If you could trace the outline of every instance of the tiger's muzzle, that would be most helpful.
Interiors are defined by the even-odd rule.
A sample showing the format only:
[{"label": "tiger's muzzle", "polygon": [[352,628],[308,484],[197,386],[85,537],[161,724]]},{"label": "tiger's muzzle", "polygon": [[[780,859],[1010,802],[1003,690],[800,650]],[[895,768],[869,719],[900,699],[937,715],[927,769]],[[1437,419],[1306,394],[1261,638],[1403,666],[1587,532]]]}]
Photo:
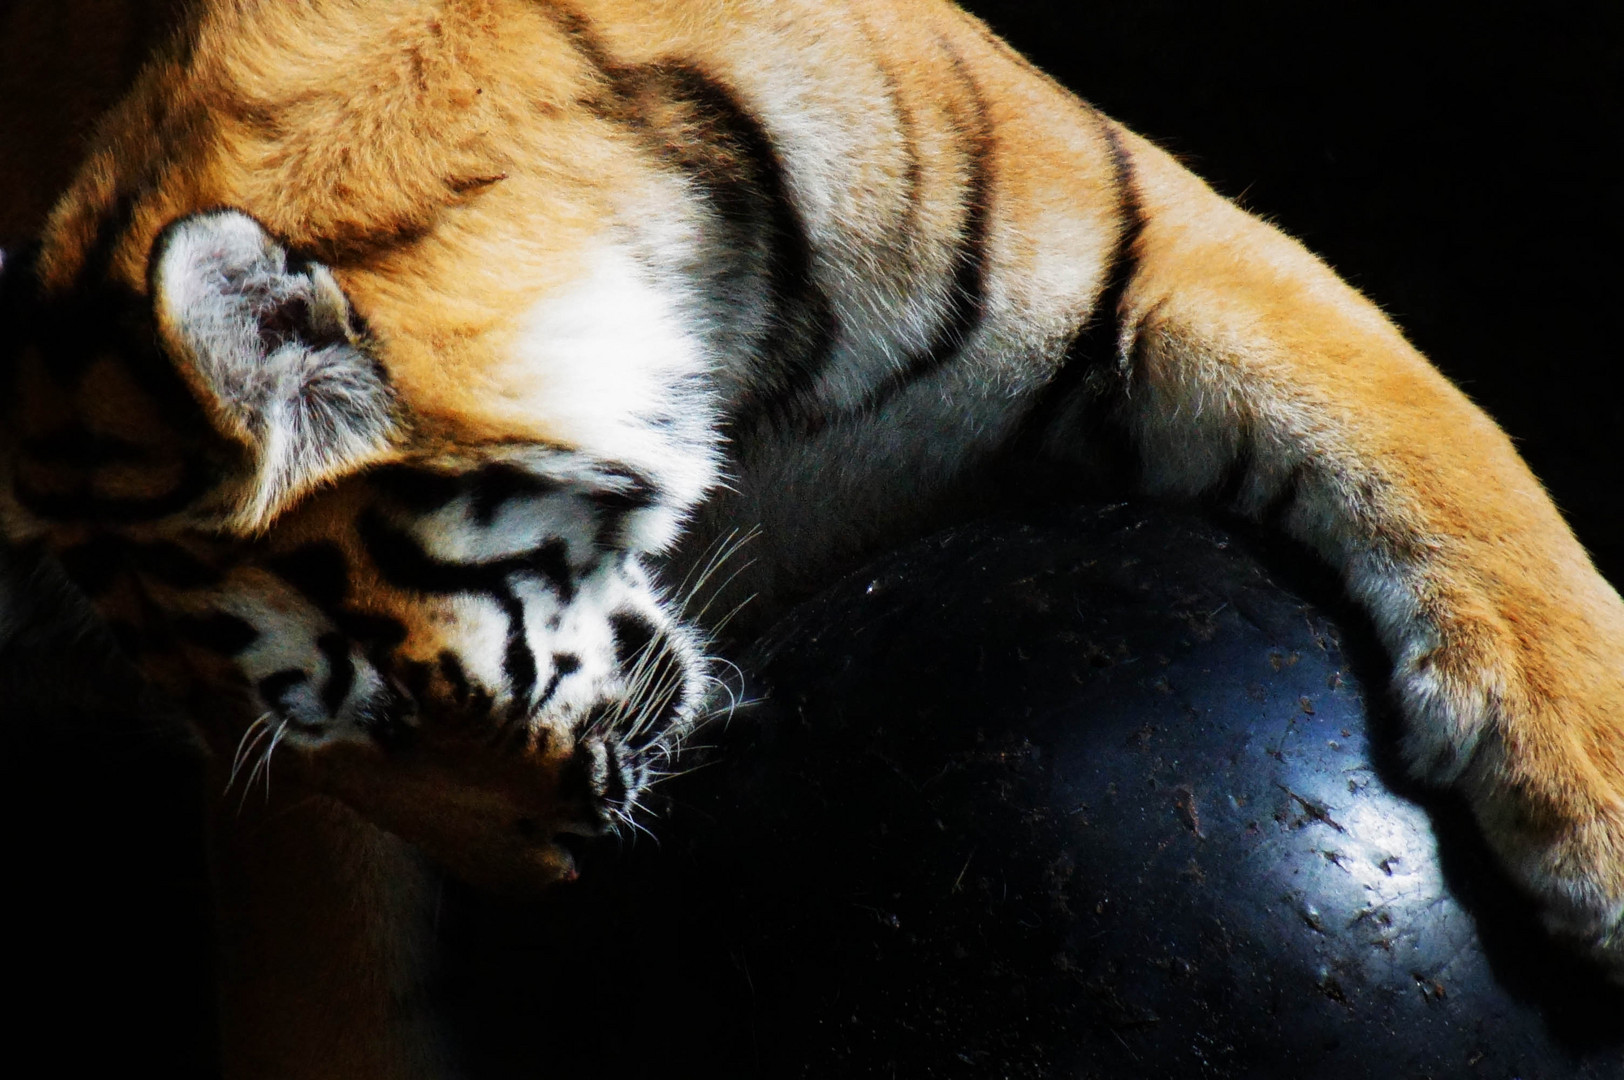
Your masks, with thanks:
[{"label": "tiger's muzzle", "polygon": [[607,520],[601,487],[484,470],[431,477],[367,474],[309,501],[254,545],[231,549],[232,567],[198,590],[146,580],[143,586],[165,611],[215,718],[211,740],[244,790],[271,771],[342,799],[364,816],[423,847],[463,876],[491,885],[530,885],[570,875],[570,859],[556,837],[596,835],[633,825],[643,796],[701,714],[708,676],[703,637],[683,622],[636,554],[614,543],[621,527]]}]

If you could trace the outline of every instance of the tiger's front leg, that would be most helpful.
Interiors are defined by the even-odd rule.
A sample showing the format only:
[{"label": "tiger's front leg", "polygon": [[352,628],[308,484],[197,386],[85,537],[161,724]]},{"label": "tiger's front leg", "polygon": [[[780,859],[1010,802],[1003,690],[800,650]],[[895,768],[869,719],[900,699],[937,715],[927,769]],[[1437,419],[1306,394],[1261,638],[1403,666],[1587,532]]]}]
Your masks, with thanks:
[{"label": "tiger's front leg", "polygon": [[1624,967],[1624,604],[1598,573],[1506,436],[1423,359],[1377,310],[1293,242],[1234,208],[1141,139],[1116,131],[1117,160],[1132,197],[1120,300],[1120,348],[1088,375],[1094,412],[1126,440],[1141,486],[1153,495],[1204,498],[1283,530],[1331,563],[1372,618],[1394,665],[1394,687],[1404,718],[1403,755],[1414,775],[1461,791],[1501,860],[1541,902],[1548,925],[1620,976]]},{"label": "tiger's front leg", "polygon": [[435,1080],[456,1074],[429,992],[440,878],[410,844],[371,824],[339,801],[277,777],[274,786],[260,776],[250,785],[241,774],[226,791],[228,754],[211,762],[209,817],[211,875],[214,893],[221,1050],[224,1076],[237,1080],[302,1077],[350,1080]]}]

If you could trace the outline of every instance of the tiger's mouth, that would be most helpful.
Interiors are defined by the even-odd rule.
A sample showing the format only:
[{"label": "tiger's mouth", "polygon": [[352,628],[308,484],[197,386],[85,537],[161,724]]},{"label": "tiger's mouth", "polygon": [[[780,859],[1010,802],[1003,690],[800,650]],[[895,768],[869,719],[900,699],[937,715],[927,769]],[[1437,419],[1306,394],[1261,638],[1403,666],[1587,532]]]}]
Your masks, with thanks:
[{"label": "tiger's mouth", "polygon": [[[705,713],[703,659],[674,644],[649,655],[659,658],[621,672],[612,693],[578,717],[537,712],[516,723],[495,722],[480,730],[459,713],[446,714],[393,702],[391,724],[355,728],[337,723],[315,726],[262,716],[244,737],[232,774],[245,789],[267,780],[273,761],[279,776],[292,773],[301,785],[335,796],[375,824],[418,845],[448,869],[475,884],[504,891],[525,891],[575,877],[581,847],[603,837],[644,830],[646,793],[670,770],[674,754]],[[648,673],[658,668],[670,673],[660,682]],[[647,686],[665,686],[656,696]]]}]

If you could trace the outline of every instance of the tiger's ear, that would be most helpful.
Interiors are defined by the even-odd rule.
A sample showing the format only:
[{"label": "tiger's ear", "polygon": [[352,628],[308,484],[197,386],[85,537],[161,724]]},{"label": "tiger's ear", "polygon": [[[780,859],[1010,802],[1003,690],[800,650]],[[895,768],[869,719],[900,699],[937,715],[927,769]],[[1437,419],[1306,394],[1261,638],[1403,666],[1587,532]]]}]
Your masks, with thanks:
[{"label": "tiger's ear", "polygon": [[383,370],[370,353],[346,296],[327,267],[295,258],[248,214],[230,209],[191,215],[170,225],[155,242],[149,266],[149,283],[159,332],[218,431],[245,451],[249,469],[233,499],[225,526],[242,531],[257,531],[302,493],[374,459],[388,449],[397,430],[395,397]]}]

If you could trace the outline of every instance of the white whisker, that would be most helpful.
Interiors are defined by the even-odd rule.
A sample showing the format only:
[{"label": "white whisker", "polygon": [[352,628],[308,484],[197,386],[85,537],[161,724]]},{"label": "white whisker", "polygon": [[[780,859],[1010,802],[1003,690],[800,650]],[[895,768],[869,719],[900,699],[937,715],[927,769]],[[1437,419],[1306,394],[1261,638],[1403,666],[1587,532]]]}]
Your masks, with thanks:
[{"label": "white whisker", "polygon": [[288,721],[284,720],[277,730],[263,756],[265,797],[268,803],[270,794],[270,780],[272,759],[275,752],[284,737],[289,725]]},{"label": "white whisker", "polygon": [[[689,608],[714,575],[747,545],[761,534],[760,526],[756,526],[742,532],[736,529],[712,543],[713,552],[706,561],[690,587],[687,575],[676,591],[678,596],[677,609],[682,617],[689,618]],[[749,560],[723,581],[716,591],[721,591],[743,570],[754,564],[754,560]],[[691,616],[691,621],[701,621],[705,608],[699,614]]]},{"label": "white whisker", "polygon": [[737,538],[740,530],[735,529],[712,540],[701,554],[700,560],[693,563],[672,591],[680,598],[677,605],[680,611],[683,604],[692,597],[695,590],[701,586],[706,576],[712,572],[719,561],[729,557],[726,550]]},{"label": "white whisker", "polygon": [[239,800],[238,813],[242,812],[246,805],[246,800],[262,770],[266,772],[266,800],[269,801],[269,769],[270,757],[288,728],[289,721],[284,720],[277,727],[264,752],[259,757],[253,769],[244,782],[242,795]]},{"label": "white whisker", "polygon": [[269,730],[272,714],[267,712],[260,715],[246,728],[237,745],[227,783],[222,791],[222,795],[228,794],[235,783],[246,760]]}]

